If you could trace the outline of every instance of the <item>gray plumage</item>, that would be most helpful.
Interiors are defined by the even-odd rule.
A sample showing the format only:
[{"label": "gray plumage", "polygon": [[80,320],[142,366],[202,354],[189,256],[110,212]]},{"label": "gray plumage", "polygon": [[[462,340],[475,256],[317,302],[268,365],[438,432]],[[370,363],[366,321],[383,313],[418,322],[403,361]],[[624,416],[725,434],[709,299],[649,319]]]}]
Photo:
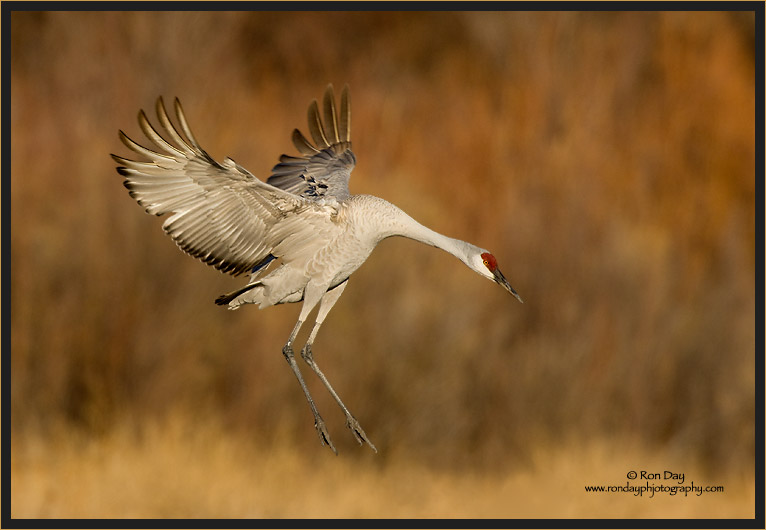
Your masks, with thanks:
[{"label": "gray plumage", "polygon": [[308,108],[308,125],[313,144],[296,129],[291,139],[301,156],[282,155],[265,183],[227,157],[221,164],[212,159],[202,148],[191,132],[179,101],[175,100],[174,107],[179,129],[172,124],[161,98],[157,101],[156,112],[164,137],[151,125],[143,111],[139,111],[138,123],[154,149],[141,146],[120,130],[119,137],[127,147],[148,161],[136,161],[113,155],[130,195],[150,214],[169,215],[161,226],[183,251],[233,276],[250,273],[247,285],[215,300],[233,310],[251,302],[264,308],[272,305],[303,301],[302,311],[283,351],[307,397],[321,441],[337,453],[295,361],[292,346],[298,332],[312,310],[319,305],[316,321],[301,355],[326,386],[346,415],[347,423],[358,441],[376,449],[314,361],[311,347],[323,320],[346,287],[349,276],[361,265],[382,239],[397,235],[411,238],[448,251],[476,272],[500,284],[521,301],[498,268],[494,257],[486,250],[428,229],[385,200],[367,195],[350,195],[347,183],[357,160],[351,150],[350,121],[351,111],[347,85],[343,90],[338,111],[330,84],[323,97],[323,120],[316,100]]}]

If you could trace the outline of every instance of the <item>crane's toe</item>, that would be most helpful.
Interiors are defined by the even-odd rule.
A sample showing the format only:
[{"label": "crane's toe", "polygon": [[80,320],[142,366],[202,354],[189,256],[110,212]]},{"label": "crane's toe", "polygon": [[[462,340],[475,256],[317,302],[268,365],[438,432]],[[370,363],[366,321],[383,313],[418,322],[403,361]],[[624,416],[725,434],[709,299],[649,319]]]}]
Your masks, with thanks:
[{"label": "crane's toe", "polygon": [[315,427],[317,430],[322,445],[327,445],[338,456],[338,452],[331,440],[328,431],[324,422],[321,417],[317,415],[315,418]]},{"label": "crane's toe", "polygon": [[372,449],[377,454],[377,450],[374,445],[369,439],[359,423],[353,416],[348,416],[346,423],[347,427],[351,430],[359,444],[367,443]]}]

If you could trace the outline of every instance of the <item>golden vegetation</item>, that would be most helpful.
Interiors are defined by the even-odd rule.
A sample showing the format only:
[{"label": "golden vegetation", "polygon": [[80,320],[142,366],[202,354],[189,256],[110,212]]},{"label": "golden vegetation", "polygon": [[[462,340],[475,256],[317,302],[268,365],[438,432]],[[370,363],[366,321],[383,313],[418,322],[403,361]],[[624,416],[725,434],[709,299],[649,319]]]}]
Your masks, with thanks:
[{"label": "golden vegetation", "polygon": [[633,518],[638,517],[689,518],[754,517],[755,486],[746,474],[705,475],[686,457],[673,460],[676,471],[685,473],[684,485],[724,486],[724,492],[682,493],[587,493],[584,486],[596,485],[617,486],[650,484],[672,486],[675,480],[627,480],[626,456],[641,462],[650,471],[663,471],[668,461],[643,451],[628,439],[613,439],[590,444],[562,443],[553,448],[533,447],[530,461],[520,469],[497,469],[490,473],[473,470],[437,469],[414,459],[395,458],[382,464],[371,454],[361,458],[336,457],[329,451],[299,449],[288,436],[279,435],[269,444],[254,443],[241,436],[223,435],[225,427],[213,420],[206,425],[176,413],[169,421],[144,423],[139,430],[122,426],[101,437],[80,436],[68,430],[45,440],[34,435],[15,440],[11,481],[14,517],[189,518]]},{"label": "golden vegetation", "polygon": [[[739,13],[103,13],[13,13],[12,18],[11,194],[12,512],[15,516],[248,516],[259,517],[304,516],[741,516],[752,499],[754,440],[754,185],[754,16]],[[292,152],[288,133],[304,122],[307,102],[320,96],[327,82],[352,86],[354,149],[358,159],[351,192],[380,195],[440,232],[489,248],[526,302],[523,306],[443,253],[403,240],[386,240],[358,272],[322,330],[314,350],[318,360],[381,453],[374,456],[356,448],[334,404],[314,378],[309,382],[341,455],[337,458],[317,443],[307,406],[279,351],[297,316],[297,305],[226,312],[212,299],[240,284],[182,254],[128,196],[107,154],[123,152],[116,130],[136,134],[136,109],[151,110],[156,96],[180,96],[198,138],[215,159],[229,155],[263,179],[281,152]],[[628,469],[652,465],[681,468],[732,487],[704,500],[609,500],[582,493],[589,470],[619,484]],[[561,513],[550,513],[550,488],[560,488]],[[570,468],[570,480],[559,479],[553,469]]]}]

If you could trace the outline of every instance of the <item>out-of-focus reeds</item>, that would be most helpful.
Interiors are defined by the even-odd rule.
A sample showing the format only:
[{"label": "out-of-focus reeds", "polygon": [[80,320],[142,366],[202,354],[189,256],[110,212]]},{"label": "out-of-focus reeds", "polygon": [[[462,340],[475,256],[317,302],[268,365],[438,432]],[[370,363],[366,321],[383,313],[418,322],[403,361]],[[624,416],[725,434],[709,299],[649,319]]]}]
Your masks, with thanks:
[{"label": "out-of-focus reeds", "polygon": [[[669,461],[656,453],[646,452],[635,441],[618,437],[584,445],[560,441],[554,446],[534,446],[524,469],[509,471],[503,465],[490,474],[480,470],[457,470],[399,457],[380,463],[372,453],[361,458],[336,457],[329,451],[301,451],[288,433],[280,433],[267,445],[227,434],[225,427],[212,418],[207,425],[178,412],[164,422],[122,423],[101,437],[74,435],[69,431],[48,433],[47,439],[27,433],[20,439],[14,438],[14,454],[11,478],[13,517],[24,518],[338,518],[754,518],[755,486],[746,473],[706,474],[690,458],[673,458],[672,470],[685,474],[681,485],[678,479],[627,479],[626,461],[642,462],[638,471],[663,475]],[[586,487],[602,487],[605,491],[586,491]]]},{"label": "out-of-focus reeds", "polygon": [[[215,297],[242,284],[182,254],[128,195],[108,153],[125,154],[116,130],[137,136],[136,110],[152,110],[156,96],[180,96],[197,138],[215,159],[230,156],[264,180],[280,153],[292,153],[291,128],[304,127],[306,105],[330,83],[351,85],[354,149],[358,162],[351,183],[352,193],[372,193],[395,203],[421,222],[443,233],[489,248],[526,302],[523,306],[446,254],[405,240],[386,240],[358,272],[326,322],[314,348],[321,365],[380,451],[377,457],[360,454],[333,403],[315,379],[308,381],[344,460],[395,472],[416,461],[436,477],[526,470],[544,447],[566,460],[563,439],[608,444],[608,440],[632,439],[640,455],[658,454],[692,463],[709,474],[752,473],[754,453],[755,258],[754,19],[751,13],[312,13],[14,12],[12,16],[11,115],[11,396],[15,480],[27,485],[38,466],[59,463],[29,456],[48,431],[60,439],[106,440],[103,451],[121,451],[132,442],[114,438],[131,427],[192,414],[202,432],[213,418],[217,435],[269,447],[286,438],[300,455],[284,464],[302,470],[321,451],[302,395],[280,352],[299,310],[297,305],[229,312],[212,304]],[[325,472],[353,476],[354,463],[321,464]],[[253,508],[254,515],[286,514]],[[618,450],[593,451],[614,458]]]}]

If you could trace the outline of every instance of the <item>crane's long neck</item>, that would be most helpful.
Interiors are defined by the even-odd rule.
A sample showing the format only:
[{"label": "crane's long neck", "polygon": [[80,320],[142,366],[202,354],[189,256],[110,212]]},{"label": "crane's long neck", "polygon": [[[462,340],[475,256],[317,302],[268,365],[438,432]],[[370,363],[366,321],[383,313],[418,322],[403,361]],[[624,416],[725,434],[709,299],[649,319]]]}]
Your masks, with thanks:
[{"label": "crane's long neck", "polygon": [[466,250],[466,242],[446,236],[428,228],[409,217],[411,223],[403,226],[403,228],[397,235],[409,238],[441,249],[464,261],[467,257]]},{"label": "crane's long neck", "polygon": [[469,253],[474,247],[469,243],[443,235],[417,222],[397,207],[391,204],[381,200],[386,206],[383,226],[380,233],[380,239],[393,236],[402,236],[442,249],[468,264]]}]

